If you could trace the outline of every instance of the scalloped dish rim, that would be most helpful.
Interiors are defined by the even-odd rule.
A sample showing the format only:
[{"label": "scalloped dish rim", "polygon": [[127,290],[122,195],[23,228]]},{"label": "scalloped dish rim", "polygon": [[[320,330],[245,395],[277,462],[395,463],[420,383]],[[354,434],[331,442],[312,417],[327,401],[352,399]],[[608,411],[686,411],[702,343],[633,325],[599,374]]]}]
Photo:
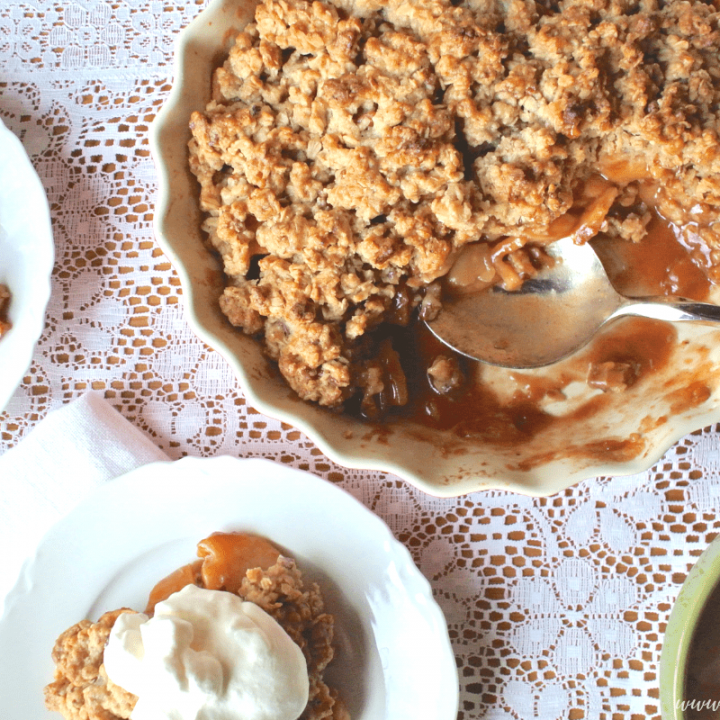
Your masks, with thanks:
[{"label": "scalloped dish rim", "polygon": [[479,445],[467,453],[428,449],[428,432],[424,438],[406,428],[393,428],[401,437],[383,431],[299,400],[271,368],[253,339],[232,328],[216,306],[222,269],[203,242],[194,176],[190,174],[184,149],[190,136],[188,124],[191,111],[204,109],[210,90],[210,74],[228,50],[228,42],[245,22],[237,7],[244,7],[246,19],[255,0],[213,0],[176,38],[175,82],[167,100],[152,124],[149,142],[159,178],[154,227],[159,245],[172,262],[180,278],[188,321],[196,336],[227,359],[250,404],[260,412],[300,429],[331,459],[344,467],[393,473],[429,495],[440,497],[455,497],[483,490],[507,490],[530,496],[548,496],[586,479],[602,475],[628,475],[646,471],[683,437],[720,419],[720,398],[713,392],[713,404],[685,417],[676,415],[657,434],[644,453],[628,461],[614,462],[561,458],[526,471],[507,468],[508,456],[498,452],[494,461],[492,447]]}]

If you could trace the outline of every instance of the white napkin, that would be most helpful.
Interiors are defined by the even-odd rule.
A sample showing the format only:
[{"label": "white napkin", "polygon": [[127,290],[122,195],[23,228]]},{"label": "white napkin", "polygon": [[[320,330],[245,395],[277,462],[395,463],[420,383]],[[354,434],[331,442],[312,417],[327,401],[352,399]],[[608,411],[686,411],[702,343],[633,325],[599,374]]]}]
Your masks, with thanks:
[{"label": "white napkin", "polygon": [[0,602],[12,585],[23,560],[53,523],[72,509],[94,488],[141,465],[169,458],[96,392],[92,392],[50,413],[16,446],[0,457],[0,545],[3,549],[3,568],[0,572]]}]

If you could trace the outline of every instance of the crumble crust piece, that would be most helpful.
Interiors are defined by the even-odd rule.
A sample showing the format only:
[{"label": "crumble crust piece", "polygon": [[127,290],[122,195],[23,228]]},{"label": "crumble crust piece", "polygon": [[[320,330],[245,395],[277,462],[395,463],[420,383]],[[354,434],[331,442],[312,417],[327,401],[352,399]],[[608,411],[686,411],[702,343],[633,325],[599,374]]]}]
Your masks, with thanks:
[{"label": "crumble crust piece", "polygon": [[66,720],[114,720],[118,718],[129,718],[137,700],[135,696],[116,685],[106,676],[103,663],[103,652],[113,625],[120,614],[133,611],[127,608],[104,613],[96,623],[83,620],[62,633],[56,641],[52,654],[55,665],[55,680],[45,688],[45,705],[50,710],[60,712]]},{"label": "crumble crust piece", "polygon": [[[564,216],[585,240],[599,231],[634,243],[642,240],[653,209],[681,227],[694,212],[693,250],[713,281],[720,279],[716,208],[720,203],[718,112],[720,97],[720,37],[717,8],[710,2],[675,0],[506,0],[331,0],[263,0],[214,78],[211,103],[191,118],[190,167],[199,180],[205,232],[223,262],[228,284],[219,302],[230,323],[259,338],[292,388],[304,399],[336,407],[358,392],[367,404],[387,389],[390,376],[371,333],[382,322],[406,324],[428,284],[445,275],[461,247],[471,242],[485,243],[496,281],[513,288],[533,273],[533,263],[522,247],[530,241],[550,242]],[[652,198],[639,192],[639,181],[652,184]],[[592,185],[601,171],[607,180]]]}]

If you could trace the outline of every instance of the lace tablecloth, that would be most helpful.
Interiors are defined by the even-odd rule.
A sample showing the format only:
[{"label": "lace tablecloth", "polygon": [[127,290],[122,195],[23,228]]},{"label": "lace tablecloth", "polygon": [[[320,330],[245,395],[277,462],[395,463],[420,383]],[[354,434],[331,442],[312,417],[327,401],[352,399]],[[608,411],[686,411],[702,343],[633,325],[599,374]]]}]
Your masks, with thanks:
[{"label": "lace tablecloth", "polygon": [[46,325],[27,377],[0,418],[0,453],[15,445],[48,412],[92,389],[99,390],[124,416],[147,433],[169,456],[228,454],[268,458],[313,472],[344,487],[384,519],[412,552],[447,617],[458,664],[461,687],[460,718],[589,718],[628,719],[658,716],[658,664],[668,612],[691,565],[720,528],[720,436],[716,427],[685,438],[648,472],[633,477],[592,479],[548,499],[533,499],[498,491],[445,500],[430,498],[389,474],[348,470],[331,462],[299,431],[261,415],[248,406],[225,362],[195,338],[184,321],[178,278],[153,239],[152,222],[156,177],[147,146],[148,127],[171,88],[173,38],[202,9],[203,1],[182,6],[145,0],[50,2],[46,0],[6,0],[0,6],[0,116],[22,140],[44,184],[51,205],[57,259]]}]

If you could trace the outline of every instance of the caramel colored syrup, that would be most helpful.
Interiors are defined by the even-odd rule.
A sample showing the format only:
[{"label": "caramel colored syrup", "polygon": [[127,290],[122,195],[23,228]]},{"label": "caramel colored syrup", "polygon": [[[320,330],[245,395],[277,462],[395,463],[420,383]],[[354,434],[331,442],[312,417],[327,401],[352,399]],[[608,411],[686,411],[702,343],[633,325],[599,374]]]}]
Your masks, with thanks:
[{"label": "caramel colored syrup", "polygon": [[[570,429],[575,422],[588,419],[610,400],[610,394],[604,394],[583,404],[568,415],[557,416],[545,411],[543,401],[556,397],[561,397],[566,386],[574,379],[586,377],[590,368],[608,363],[626,369],[628,383],[633,384],[667,367],[675,345],[676,334],[673,326],[666,323],[639,318],[629,318],[601,332],[593,343],[574,357],[562,363],[559,371],[550,378],[518,371],[509,373],[518,389],[510,399],[502,398],[482,382],[471,382],[454,393],[439,395],[430,386],[424,370],[436,356],[450,352],[426,327],[418,325],[411,337],[406,337],[405,343],[412,343],[406,356],[406,373],[412,363],[408,384],[416,390],[411,404],[401,409],[396,417],[410,418],[417,423],[437,430],[450,431],[458,438],[475,438],[496,446],[511,447],[528,441],[553,425],[567,424]],[[467,378],[473,378],[478,363],[464,358],[458,359]]]},{"label": "caramel colored syrup", "polygon": [[202,586],[201,570],[202,560],[198,560],[179,568],[158,582],[151,591],[145,611],[148,614],[152,614],[157,603],[164,600],[187,585],[194,584],[198,586]]},{"label": "caramel colored syrup", "polygon": [[[605,327],[588,347],[558,365],[550,376],[508,371],[508,378],[518,388],[511,397],[500,397],[484,383],[482,365],[456,354],[436,339],[422,323],[415,323],[409,328],[388,328],[394,348],[398,349],[409,387],[413,388],[408,405],[390,410],[387,422],[405,424],[408,420],[434,430],[449,431],[458,438],[472,438],[496,446],[509,448],[520,445],[550,429],[566,428],[571,437],[575,423],[589,419],[618,401],[618,390],[641,382],[653,375],[667,371],[677,345],[677,332],[672,324],[640,318],[626,318]],[[707,274],[708,263],[700,248],[687,239],[700,238],[690,225],[679,227],[670,223],[658,213],[652,201],[656,188],[648,183],[642,191],[643,209],[652,213],[646,237],[638,244],[597,234],[592,241],[618,291],[629,296],[673,295],[701,301],[707,300],[712,286]],[[427,379],[427,369],[439,355],[454,355],[468,382],[446,395],[437,394]],[[626,461],[643,451],[644,443],[639,436],[611,441],[601,439],[593,446],[586,444],[574,453],[600,459]],[[579,379],[606,391],[592,396],[569,414],[555,415],[544,409],[553,397],[562,398],[567,385]],[[581,197],[581,205],[564,220],[575,231],[595,222],[594,211],[599,204]],[[675,403],[679,413],[707,400],[709,390],[703,378],[694,378],[693,392]],[[586,188],[591,197],[606,198],[608,181],[600,178],[595,186]],[[602,380],[591,383],[598,376],[609,379],[610,388],[602,388]],[[566,449],[548,448],[549,455],[562,454]],[[489,271],[489,263],[484,260],[481,269]],[[584,200],[589,203],[583,212]]]},{"label": "caramel colored syrup", "polygon": [[707,301],[711,290],[709,275],[712,264],[709,247],[701,236],[701,226],[710,224],[711,218],[707,208],[696,207],[686,215],[682,225],[671,222],[658,211],[663,195],[662,183],[656,180],[649,180],[650,172],[645,160],[625,161],[606,161],[600,163],[603,181],[624,185],[637,182],[638,198],[652,214],[646,236],[638,244],[610,238],[599,233],[591,242],[600,257],[615,288],[621,293],[630,297],[669,295],[702,301]]},{"label": "caramel colored syrup", "polygon": [[158,582],[150,592],[146,613],[152,613],[156,604],[164,600],[191,583],[207,589],[237,592],[248,570],[256,568],[266,569],[275,564],[281,552],[271,543],[260,536],[243,533],[225,533],[217,532],[199,542],[197,553],[200,559],[181,567]]},{"label": "caramel colored syrup", "polygon": [[639,244],[601,236],[591,241],[616,289],[623,294],[632,297],[655,295],[670,295],[705,302],[709,297],[711,286],[710,280],[696,259],[697,254],[683,242],[688,229],[676,228],[655,213],[648,227],[648,235]]}]

